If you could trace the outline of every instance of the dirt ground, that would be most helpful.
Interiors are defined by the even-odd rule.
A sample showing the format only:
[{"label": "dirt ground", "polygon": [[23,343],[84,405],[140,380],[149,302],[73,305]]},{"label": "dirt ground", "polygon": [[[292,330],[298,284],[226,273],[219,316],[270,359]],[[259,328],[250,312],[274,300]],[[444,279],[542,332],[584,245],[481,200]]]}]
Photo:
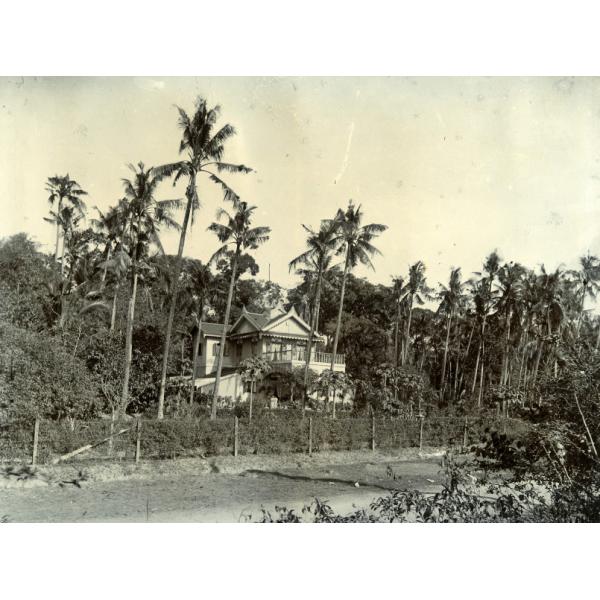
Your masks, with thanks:
[{"label": "dirt ground", "polygon": [[337,512],[344,514],[356,508],[367,507],[373,499],[395,489],[438,490],[442,481],[439,450],[429,449],[421,454],[410,450],[389,454],[377,452],[331,452],[312,455],[222,457],[211,459],[189,459],[143,462],[138,465],[124,464],[64,465],[38,469],[41,482],[0,488],[0,517],[11,522],[235,522],[260,520],[262,507],[270,511],[277,505],[298,510],[316,497],[329,502]]}]

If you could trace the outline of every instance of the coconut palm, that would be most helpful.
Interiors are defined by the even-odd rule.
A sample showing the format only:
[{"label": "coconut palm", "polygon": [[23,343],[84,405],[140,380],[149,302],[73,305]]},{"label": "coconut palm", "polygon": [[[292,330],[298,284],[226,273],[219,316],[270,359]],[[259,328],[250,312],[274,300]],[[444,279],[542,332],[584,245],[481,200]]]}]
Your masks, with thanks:
[{"label": "coconut palm", "polygon": [[524,267],[520,264],[511,262],[506,264],[499,269],[498,274],[498,285],[497,289],[498,295],[495,305],[496,311],[499,317],[503,318],[504,322],[504,331],[505,335],[503,355],[500,379],[500,385],[504,385],[508,382],[510,363],[510,345],[512,325],[515,316],[520,313],[523,287],[523,280],[526,272]]},{"label": "coconut palm", "polygon": [[94,207],[98,214],[98,217],[91,220],[92,227],[104,242],[103,260],[101,264],[102,272],[100,286],[101,292],[104,288],[110,261],[113,253],[118,246],[121,240],[124,227],[126,221],[121,215],[122,207],[121,203],[109,208],[104,214],[98,207]]},{"label": "coconut palm", "polygon": [[405,331],[404,349],[401,362],[403,367],[408,360],[410,347],[410,335],[414,304],[423,305],[428,298],[429,300],[432,291],[427,284],[425,273],[426,267],[422,261],[418,261],[408,268],[409,269],[407,281],[402,292],[402,299],[407,303],[407,321]]},{"label": "coconut palm", "polygon": [[[68,207],[73,215],[83,216],[85,211],[85,205],[81,197],[87,194],[76,181],[71,179],[67,173],[64,177],[56,175],[47,179],[46,190],[49,194],[48,200],[50,204],[55,210],[50,212],[51,218],[46,220],[56,223],[56,231],[55,262],[58,263],[59,257],[59,246],[61,230],[64,232],[65,215],[63,212],[64,207]],[[64,271],[61,260],[61,275]]]},{"label": "coconut palm", "polygon": [[441,285],[441,289],[439,295],[441,302],[437,312],[446,316],[446,334],[444,346],[440,384],[443,397],[445,388],[447,359],[448,355],[451,329],[453,320],[457,315],[458,311],[462,309],[465,302],[465,298],[463,292],[465,284],[461,280],[461,268],[451,268],[449,281],[447,286]]},{"label": "coconut palm", "polygon": [[129,383],[132,355],[132,338],[135,307],[140,266],[140,262],[147,257],[150,246],[154,244],[162,253],[162,246],[159,236],[161,226],[179,230],[179,225],[172,219],[172,212],[180,206],[181,200],[157,200],[155,196],[158,185],[164,176],[151,167],[147,169],[141,161],[136,167],[129,165],[134,174],[133,180],[123,179],[125,194],[121,216],[126,222],[124,232],[126,236],[130,255],[130,270],[131,284],[127,315],[124,375],[121,399],[121,412],[125,413],[129,396]]},{"label": "coconut palm", "polygon": [[[584,312],[584,307],[586,298],[595,299],[600,289],[600,263],[599,259],[588,252],[586,255],[579,258],[580,269],[569,271],[568,274],[573,278],[576,292],[581,297],[576,329],[577,335],[579,335]],[[597,348],[600,343],[600,329],[597,341]]]},{"label": "coconut palm", "polygon": [[220,343],[211,413],[211,419],[216,419],[217,401],[219,392],[226,337],[235,282],[238,262],[243,251],[256,249],[268,240],[271,229],[267,227],[251,227],[253,214],[257,207],[248,205],[245,201],[233,200],[234,212],[230,213],[221,207],[217,212],[217,221],[225,220],[225,223],[213,222],[207,229],[216,234],[219,241],[223,244],[215,253],[210,260],[209,265],[228,255],[230,247],[234,248],[231,260],[231,275],[224,320],[224,325]]},{"label": "coconut palm", "polygon": [[351,200],[345,212],[339,209],[334,219],[324,221],[325,226],[337,229],[334,236],[334,243],[337,247],[337,254],[344,254],[344,267],[341,286],[339,306],[330,367],[332,372],[334,368],[341,325],[343,309],[345,289],[348,273],[360,263],[374,270],[370,257],[382,253],[370,242],[387,229],[387,225],[377,224],[362,225],[363,214],[360,205],[356,208]]},{"label": "coconut palm", "polygon": [[321,294],[324,273],[337,269],[337,265],[332,265],[333,255],[337,242],[336,235],[338,226],[337,222],[333,221],[329,223],[323,223],[318,232],[305,225],[301,225],[308,234],[306,241],[307,250],[288,263],[290,271],[294,269],[298,274],[307,275],[314,280],[314,292],[312,304],[312,313],[310,321],[310,330],[305,357],[304,378],[303,412],[306,407],[308,388],[308,379],[310,359],[312,350],[313,338],[318,326]]},{"label": "coconut palm", "polygon": [[159,167],[156,172],[163,176],[172,176],[174,185],[183,177],[187,179],[186,196],[186,205],[173,276],[173,288],[166,330],[158,405],[158,419],[162,419],[164,414],[164,398],[171,336],[177,298],[181,267],[181,261],[189,222],[194,220],[194,214],[199,206],[197,187],[197,176],[203,173],[213,182],[221,186],[225,194],[225,200],[238,201],[238,197],[231,189],[216,173],[226,172],[233,173],[249,173],[251,169],[243,165],[238,165],[222,162],[225,142],[235,134],[235,129],[229,124],[225,124],[215,132],[214,129],[220,113],[220,106],[208,108],[206,100],[198,96],[194,114],[190,117],[182,108],[177,107],[179,114],[178,126],[182,131],[182,137],[179,148],[179,154],[185,153],[186,159]]},{"label": "coconut palm", "polygon": [[190,406],[194,401],[196,372],[203,316],[207,306],[219,291],[216,281],[210,270],[210,266],[203,264],[196,260],[184,263],[184,281],[182,287],[182,300],[187,312],[191,314],[195,322],[195,334],[193,342],[190,393]]}]

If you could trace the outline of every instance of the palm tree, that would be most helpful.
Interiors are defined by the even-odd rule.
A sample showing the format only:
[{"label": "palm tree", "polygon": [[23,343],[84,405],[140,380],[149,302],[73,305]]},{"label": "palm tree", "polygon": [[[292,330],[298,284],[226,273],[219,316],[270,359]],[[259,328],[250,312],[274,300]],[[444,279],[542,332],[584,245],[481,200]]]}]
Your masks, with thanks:
[{"label": "palm tree", "polygon": [[387,229],[387,225],[377,224],[361,225],[363,217],[360,205],[355,207],[351,200],[346,211],[339,209],[334,219],[324,221],[325,225],[337,229],[333,240],[337,248],[337,253],[345,255],[337,320],[330,367],[332,372],[334,368],[339,337],[343,310],[345,289],[348,273],[360,263],[374,270],[370,257],[382,253],[370,242]]},{"label": "palm tree", "polygon": [[217,401],[219,391],[227,330],[239,258],[244,250],[255,249],[269,240],[270,227],[251,227],[253,213],[257,207],[249,206],[246,202],[233,199],[233,206],[236,211],[231,214],[222,208],[217,211],[217,221],[224,220],[226,224],[214,222],[207,229],[216,234],[219,240],[223,244],[215,253],[210,260],[209,265],[227,255],[230,245],[234,248],[231,267],[231,274],[223,328],[220,344],[211,414],[211,419],[216,419]]},{"label": "palm tree", "polygon": [[121,216],[122,207],[120,203],[115,206],[111,207],[104,214],[97,206],[94,207],[98,214],[98,218],[91,219],[91,224],[95,231],[104,241],[103,260],[101,264],[102,271],[100,287],[101,292],[104,288],[107,274],[113,252],[117,248],[122,237],[123,228],[126,221]]},{"label": "palm tree", "polygon": [[220,113],[219,105],[209,110],[205,99],[197,97],[195,113],[190,117],[182,108],[177,107],[179,114],[178,126],[182,131],[182,138],[179,148],[179,153],[186,153],[186,159],[159,167],[156,171],[163,176],[174,176],[173,182],[174,186],[182,176],[187,178],[186,197],[186,207],[180,237],[177,257],[174,268],[173,281],[174,282],[165,338],[158,406],[157,418],[162,420],[164,412],[164,399],[171,335],[177,299],[181,263],[190,216],[193,224],[194,213],[199,207],[197,188],[197,176],[202,173],[207,174],[209,179],[223,188],[226,200],[239,201],[238,196],[213,172],[248,173],[251,169],[243,165],[238,165],[222,162],[225,142],[236,133],[232,125],[226,124],[213,133],[214,128]]},{"label": "palm tree", "polygon": [[504,317],[504,329],[505,337],[503,355],[500,379],[500,385],[505,385],[508,381],[510,369],[510,350],[511,328],[514,316],[518,314],[520,310],[525,270],[520,264],[511,262],[500,268],[498,272],[498,297],[496,303],[496,310],[498,315]]},{"label": "palm tree", "polygon": [[[256,382],[264,378],[264,376],[270,372],[271,366],[265,359],[259,356],[255,356],[244,360],[240,364],[242,380],[250,382],[249,415],[249,422],[251,422],[252,418],[253,401],[254,389]],[[216,393],[213,399],[213,406],[217,396]]]},{"label": "palm tree", "polygon": [[472,394],[474,394],[477,381],[478,370],[480,374],[480,381],[478,399],[478,407],[481,407],[481,402],[483,389],[484,375],[485,337],[485,331],[488,314],[493,305],[493,301],[495,294],[492,288],[496,276],[500,268],[500,264],[501,260],[497,250],[493,250],[485,259],[482,272],[474,273],[481,278],[477,283],[473,283],[474,288],[474,299],[476,310],[480,325],[478,350],[473,378],[472,390]]},{"label": "palm tree", "polygon": [[[58,263],[59,258],[59,245],[61,229],[65,232],[64,225],[63,205],[67,206],[73,213],[82,217],[86,208],[81,197],[87,194],[75,180],[71,180],[68,173],[64,176],[60,176],[56,175],[47,179],[46,190],[49,194],[48,201],[52,207],[56,206],[55,210],[50,212],[52,218],[46,220],[56,223],[56,231],[55,262]],[[65,271],[61,260],[61,274]]]},{"label": "palm tree", "polygon": [[210,270],[210,265],[204,265],[196,260],[191,261],[187,261],[184,267],[184,282],[182,291],[187,300],[186,304],[191,314],[195,321],[195,334],[193,342],[190,393],[190,406],[194,401],[196,372],[203,316],[207,305],[218,291],[215,279]]},{"label": "palm tree", "polygon": [[172,211],[180,206],[180,200],[156,200],[155,195],[158,185],[164,176],[151,167],[147,169],[141,161],[136,167],[129,165],[134,174],[133,180],[124,179],[123,183],[125,191],[122,216],[126,221],[125,229],[127,237],[127,244],[130,254],[130,269],[131,283],[127,314],[125,359],[123,384],[121,398],[121,412],[125,413],[128,402],[129,392],[129,384],[132,356],[132,336],[140,263],[147,255],[149,247],[152,243],[162,252],[162,246],[159,235],[161,225],[178,230],[180,226],[172,219]]},{"label": "palm tree", "polygon": [[412,321],[413,310],[415,301],[420,305],[424,304],[426,299],[429,299],[432,290],[427,285],[425,273],[426,269],[425,265],[422,261],[418,261],[409,268],[408,279],[404,287],[402,298],[406,300],[408,312],[405,336],[404,351],[402,355],[402,366],[404,366],[409,356],[410,344],[410,333]]},{"label": "palm tree", "polygon": [[313,309],[310,321],[310,330],[305,357],[304,376],[303,415],[305,410],[308,392],[308,382],[309,366],[312,349],[313,338],[318,326],[320,306],[320,300],[324,274],[338,267],[332,264],[333,252],[336,247],[337,224],[334,220],[330,223],[323,223],[317,233],[307,225],[302,225],[308,235],[306,240],[307,250],[289,262],[289,270],[295,269],[298,274],[308,275],[315,280],[314,293],[312,305]]},{"label": "palm tree", "polygon": [[464,284],[461,280],[461,269],[452,267],[451,271],[448,286],[441,285],[441,290],[439,295],[441,302],[437,312],[446,315],[446,333],[440,383],[441,393],[443,398],[445,388],[446,370],[450,336],[452,324],[452,320],[456,317],[457,313],[464,305],[464,299],[463,292]]},{"label": "palm tree", "polygon": [[[580,269],[571,271],[568,274],[573,277],[577,291],[581,296],[579,311],[576,328],[577,335],[579,335],[584,312],[584,308],[586,297],[594,300],[600,290],[600,262],[597,257],[589,254],[589,251],[585,256],[579,257]],[[600,329],[599,331],[596,347],[600,344]]]}]

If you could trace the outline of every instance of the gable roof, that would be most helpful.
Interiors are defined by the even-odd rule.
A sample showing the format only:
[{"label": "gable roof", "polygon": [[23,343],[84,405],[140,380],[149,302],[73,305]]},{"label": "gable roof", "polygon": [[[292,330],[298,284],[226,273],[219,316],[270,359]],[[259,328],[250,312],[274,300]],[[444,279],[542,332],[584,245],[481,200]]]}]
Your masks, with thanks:
[{"label": "gable roof", "polygon": [[[265,330],[269,330],[284,322],[289,319],[295,320],[300,326],[303,329],[310,335],[310,326],[302,319],[293,306],[287,313],[280,314],[276,317],[268,322],[264,329]],[[317,332],[314,332],[315,335],[318,335]]]},{"label": "gable roof", "polygon": [[[302,318],[293,306],[287,313],[277,309],[267,310],[262,313],[257,313],[249,312],[243,307],[242,313],[233,325],[227,327],[228,334],[233,336],[240,335],[240,337],[245,337],[253,333],[245,332],[241,334],[235,334],[236,330],[240,328],[245,321],[257,332],[263,332],[267,333],[289,319],[293,320],[306,332],[305,337],[309,338],[310,326]],[[221,335],[223,331],[223,324],[213,323],[202,323],[202,331],[205,336],[213,336],[217,337]],[[296,333],[288,333],[287,337],[302,338],[303,335]],[[314,338],[324,338],[315,331]],[[278,331],[271,334],[279,335]]]}]

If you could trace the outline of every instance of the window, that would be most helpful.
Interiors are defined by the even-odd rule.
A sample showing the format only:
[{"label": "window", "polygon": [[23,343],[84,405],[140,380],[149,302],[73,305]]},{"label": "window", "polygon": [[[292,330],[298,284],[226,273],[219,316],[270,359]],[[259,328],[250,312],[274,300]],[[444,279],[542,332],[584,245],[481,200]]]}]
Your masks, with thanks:
[{"label": "window", "polygon": [[[220,343],[215,343],[213,346],[213,356],[216,356],[215,357],[219,355],[220,347]],[[224,356],[227,357],[229,356],[229,345],[227,342],[225,345]]]}]

